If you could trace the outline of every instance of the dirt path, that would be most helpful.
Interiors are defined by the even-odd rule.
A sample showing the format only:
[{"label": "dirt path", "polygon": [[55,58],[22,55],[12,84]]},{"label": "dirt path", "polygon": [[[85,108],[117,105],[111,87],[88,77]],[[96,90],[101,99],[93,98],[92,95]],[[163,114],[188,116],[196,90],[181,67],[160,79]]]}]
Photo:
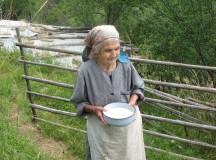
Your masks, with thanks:
[{"label": "dirt path", "polygon": [[66,153],[68,146],[62,142],[57,141],[51,138],[45,138],[40,132],[31,122],[23,124],[19,124],[19,120],[22,115],[22,113],[14,103],[13,105],[10,112],[10,118],[13,123],[17,126],[20,133],[22,135],[31,140],[32,143],[37,147],[40,152],[45,154],[53,158],[55,158],[59,160],[79,160],[79,158],[73,157],[69,155]]}]

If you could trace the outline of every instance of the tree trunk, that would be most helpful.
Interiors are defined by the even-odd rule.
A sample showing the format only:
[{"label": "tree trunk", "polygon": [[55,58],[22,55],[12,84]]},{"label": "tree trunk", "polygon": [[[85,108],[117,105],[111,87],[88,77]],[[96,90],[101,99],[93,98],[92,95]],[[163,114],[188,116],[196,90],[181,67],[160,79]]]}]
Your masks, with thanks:
[{"label": "tree trunk", "polygon": [[[204,55],[202,53],[200,46],[201,45],[195,42],[194,45],[195,49],[199,56],[203,65],[207,66],[207,64],[205,60]],[[208,74],[211,79],[213,86],[214,87],[216,87],[216,84],[214,80],[214,73],[211,71],[207,70]]]},{"label": "tree trunk", "polygon": [[3,18],[2,6],[0,4],[0,19],[4,19]]}]

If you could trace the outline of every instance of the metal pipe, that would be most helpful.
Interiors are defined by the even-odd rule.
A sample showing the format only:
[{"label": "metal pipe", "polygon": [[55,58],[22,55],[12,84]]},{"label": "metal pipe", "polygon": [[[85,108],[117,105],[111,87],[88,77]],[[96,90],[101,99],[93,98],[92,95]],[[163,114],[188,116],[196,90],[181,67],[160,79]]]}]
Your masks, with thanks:
[{"label": "metal pipe", "polygon": [[160,85],[170,87],[179,88],[193,90],[208,92],[212,93],[216,93],[216,88],[204,87],[197,86],[185,84],[173,83],[161,81],[147,79],[143,79],[145,83],[149,84]]},{"label": "metal pipe", "polygon": [[[21,60],[25,60],[25,54],[22,46],[19,46],[20,50],[21,58]],[[20,38],[20,33],[18,28],[16,28],[16,32],[19,44],[20,43],[22,43],[21,36]],[[25,79],[27,87],[27,90],[30,91],[31,91],[31,85],[29,80],[27,79]],[[25,75],[29,75],[28,73],[28,69],[26,64],[23,64],[24,72]],[[28,98],[30,102],[30,103],[34,103],[31,95],[29,94],[27,94]],[[37,117],[36,112],[34,108],[31,108],[33,116],[36,117],[36,115]],[[34,123],[35,119],[33,119],[33,121]]]},{"label": "metal pipe", "polygon": [[35,119],[43,122],[51,124],[57,126],[72,130],[83,133],[87,134],[86,133],[86,131],[81,129],[76,128],[68,126],[66,126],[62,124],[50,121],[40,118],[36,117],[34,117]]},{"label": "metal pipe", "polygon": [[145,130],[142,131],[146,134],[149,134],[150,135],[159,137],[169,139],[175,140],[177,141],[186,143],[196,145],[210,148],[214,148],[215,150],[216,146],[216,145],[205,143],[207,142],[204,142],[192,140],[187,139],[175,136],[167,135],[168,134],[164,134],[157,132],[143,129]]},{"label": "metal pipe", "polygon": [[174,95],[169,94],[165,92],[164,92],[154,89],[147,87],[145,87],[145,89],[154,94],[156,94],[160,96],[169,98],[170,100],[182,103],[186,103],[199,106],[208,107],[210,107],[196,102],[195,102],[185,99],[178,97]]},{"label": "metal pipe", "polygon": [[21,43],[16,43],[16,45],[21,47],[30,48],[42,50],[53,51],[54,52],[58,52],[70,54],[75,55],[82,55],[80,54],[82,53],[78,52],[73,51],[73,52],[68,50],[58,49],[45,47],[39,46],[30,45]]},{"label": "metal pipe", "polygon": [[207,123],[202,121],[202,120],[196,118],[183,112],[179,111],[169,107],[162,104],[154,103],[153,104],[149,103],[152,105],[158,107],[179,117],[186,121],[191,122],[193,122],[203,124],[207,124]]},{"label": "metal pipe", "polygon": [[[164,61],[152,60],[148,59],[132,58],[130,57],[129,59],[134,62],[142,62],[152,64],[156,64],[167,65],[181,67],[196,69],[207,70],[211,70],[216,71],[216,67],[209,66],[195,65],[180,63]],[[45,50],[51,51],[58,52],[80,55],[80,52],[73,52],[66,50],[57,49],[49,48],[40,46],[36,46],[20,43],[22,42],[16,43],[17,46],[21,46],[27,48],[31,48]],[[82,38],[84,37],[79,37]],[[54,38],[56,38],[55,36]]]},{"label": "metal pipe", "polygon": [[185,126],[190,127],[201,129],[204,129],[212,131],[216,131],[216,126],[207,125],[195,123],[187,122],[179,120],[170,119],[156,116],[151,115],[141,114],[144,119],[146,118],[146,119],[159,121],[164,122],[173,123],[171,124],[181,125]]},{"label": "metal pipe", "polygon": [[23,75],[22,77],[25,79],[34,81],[38,82],[52,85],[65,88],[73,89],[74,87],[74,85],[72,85],[64,83],[57,82],[49,80],[38,78],[30,76]]},{"label": "metal pipe", "polygon": [[69,116],[73,117],[77,116],[76,113],[65,111],[55,109],[48,107],[47,107],[40,105],[36,104],[32,104],[30,103],[29,105],[34,108],[37,109],[49,112],[53,113],[58,114]]},{"label": "metal pipe", "polygon": [[62,67],[57,65],[42,63],[37,62],[22,60],[23,59],[18,59],[18,61],[24,64],[28,64],[35,65],[44,66],[54,68],[65,70],[75,72],[79,71],[77,70],[79,69],[72,68]]},{"label": "metal pipe", "polygon": [[144,91],[152,94],[157,96],[166,100],[172,101],[176,103],[182,103],[180,101],[173,98],[169,96],[164,95],[160,93],[156,92],[158,90],[153,90],[146,86],[145,85]]},{"label": "metal pipe", "polygon": [[172,102],[159,99],[157,99],[145,97],[144,103],[145,102],[151,102],[164,104],[173,105],[171,106],[185,107],[193,109],[196,109],[206,111],[211,111],[216,112],[216,108],[211,107],[207,107],[203,106],[193,105],[181,103]]},{"label": "metal pipe", "polygon": [[[166,122],[178,125],[184,125],[182,126],[192,127],[196,128],[209,130],[216,131],[216,126],[205,125],[196,123],[192,123],[183,121],[170,119],[161,117],[153,116],[151,115],[141,114],[142,117],[147,119],[160,121],[162,122]],[[30,106],[36,109],[38,109],[53,113],[60,114],[68,116],[74,116],[72,117],[76,116],[76,113],[65,111],[55,109],[36,104],[30,104]]]},{"label": "metal pipe", "polygon": [[205,160],[203,159],[192,157],[187,156],[179,154],[178,154],[171,152],[170,152],[157,148],[145,145],[145,148],[151,150],[158,152],[169,154],[173,156],[180,157],[178,158],[183,158],[185,160]]},{"label": "metal pipe", "polygon": [[66,102],[70,102],[70,99],[67,99],[62,97],[54,96],[50,96],[48,95],[35,92],[26,91],[28,92],[26,93],[36,96],[40,96],[41,97],[48,98],[52,99],[59,100]]},{"label": "metal pipe", "polygon": [[141,62],[149,64],[154,64],[165,65],[172,66],[181,67],[194,69],[209,70],[216,71],[216,67],[209,66],[195,65],[180,63],[165,61],[152,60],[148,59],[132,58],[130,57],[129,59],[134,62]]}]

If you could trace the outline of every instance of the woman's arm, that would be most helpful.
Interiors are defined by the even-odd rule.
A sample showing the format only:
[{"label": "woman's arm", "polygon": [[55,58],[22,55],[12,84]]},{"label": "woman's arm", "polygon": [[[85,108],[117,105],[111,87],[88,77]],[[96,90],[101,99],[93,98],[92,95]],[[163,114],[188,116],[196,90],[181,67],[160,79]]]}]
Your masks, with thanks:
[{"label": "woman's arm", "polygon": [[73,91],[73,96],[72,94],[71,100],[74,104],[77,109],[77,115],[80,116],[84,116],[86,114],[85,109],[84,109],[86,105],[89,105],[89,102],[87,92],[86,84],[84,76],[84,73],[82,71],[78,71],[78,73],[75,87]]},{"label": "woman's arm", "polygon": [[131,62],[131,96],[129,101],[129,105],[130,103],[134,105],[135,105],[137,101],[142,100],[140,101],[144,100],[144,82],[142,78],[140,76],[135,68],[132,64]]},{"label": "woman's arm", "polygon": [[84,74],[81,69],[81,71],[78,72],[78,75],[74,91],[71,100],[75,105],[77,109],[77,115],[79,116],[83,116],[87,114],[88,113],[95,113],[101,122],[105,124],[106,123],[104,119],[103,114],[104,108],[100,106],[97,106],[91,105],[88,99],[87,89],[85,80],[84,75]]},{"label": "woman's arm", "polygon": [[129,101],[129,105],[133,106],[137,104],[137,101],[139,98],[137,94],[132,94]]}]

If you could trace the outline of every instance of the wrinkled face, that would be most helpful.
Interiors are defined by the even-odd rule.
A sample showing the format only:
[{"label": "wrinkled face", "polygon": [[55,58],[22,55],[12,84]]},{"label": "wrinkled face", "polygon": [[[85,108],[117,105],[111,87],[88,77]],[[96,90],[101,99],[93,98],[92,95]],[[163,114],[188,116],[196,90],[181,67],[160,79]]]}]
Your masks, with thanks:
[{"label": "wrinkled face", "polygon": [[103,63],[110,64],[114,63],[117,59],[119,54],[120,54],[120,42],[118,41],[107,41],[100,50],[100,51],[97,55],[97,60]]}]

